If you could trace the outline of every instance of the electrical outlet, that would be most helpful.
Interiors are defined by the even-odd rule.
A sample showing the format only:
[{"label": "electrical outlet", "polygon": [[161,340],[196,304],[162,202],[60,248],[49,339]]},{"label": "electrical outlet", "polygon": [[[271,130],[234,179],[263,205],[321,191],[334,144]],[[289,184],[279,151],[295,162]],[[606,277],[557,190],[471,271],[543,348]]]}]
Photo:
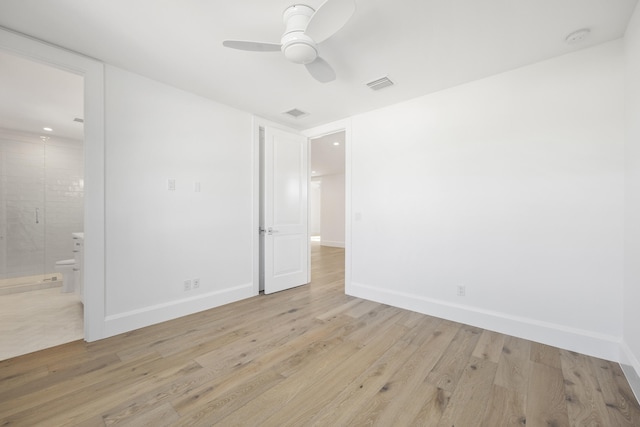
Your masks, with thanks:
[{"label": "electrical outlet", "polygon": [[167,184],[167,189],[170,191],[176,191],[176,183],[175,179],[168,179]]},{"label": "electrical outlet", "polygon": [[457,295],[460,297],[464,297],[466,294],[466,286],[462,285],[458,285],[457,288]]},{"label": "electrical outlet", "polygon": [[196,278],[192,280],[193,284],[193,289],[198,289],[200,286],[200,279],[198,278]]},{"label": "electrical outlet", "polygon": [[192,281],[190,280],[185,280],[183,284],[184,288],[184,291],[190,291],[192,287]]}]

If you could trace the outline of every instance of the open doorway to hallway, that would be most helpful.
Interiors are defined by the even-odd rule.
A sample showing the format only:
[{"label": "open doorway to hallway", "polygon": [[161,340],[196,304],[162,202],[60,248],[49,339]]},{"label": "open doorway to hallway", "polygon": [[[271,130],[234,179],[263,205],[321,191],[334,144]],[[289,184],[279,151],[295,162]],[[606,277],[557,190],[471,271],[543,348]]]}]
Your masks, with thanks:
[{"label": "open doorway to hallway", "polygon": [[312,242],[319,242],[322,246],[339,247],[344,248],[345,244],[345,131],[334,133],[310,140],[311,176],[310,197],[310,220],[309,227]]},{"label": "open doorway to hallway", "polygon": [[309,194],[309,227],[312,253],[311,262],[312,283],[314,278],[314,273],[320,267],[315,264],[319,260],[338,256],[344,260],[345,236],[345,131],[340,131],[317,138],[310,139],[310,154],[311,176]]}]

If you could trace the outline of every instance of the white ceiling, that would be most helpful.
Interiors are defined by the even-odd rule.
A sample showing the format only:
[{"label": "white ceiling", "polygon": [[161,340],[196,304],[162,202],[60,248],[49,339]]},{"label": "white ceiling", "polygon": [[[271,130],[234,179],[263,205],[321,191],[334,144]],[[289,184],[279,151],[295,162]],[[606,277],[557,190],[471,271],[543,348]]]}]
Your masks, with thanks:
[{"label": "white ceiling", "polygon": [[[76,118],[83,119],[83,77],[42,64],[28,60],[0,51],[0,128],[39,134],[45,136],[53,136],[79,140],[83,139],[83,124],[73,120]],[[51,133],[42,130],[45,126],[54,129]]]},{"label": "white ceiling", "polygon": [[[280,14],[293,0],[1,0],[0,5],[0,25],[98,59],[122,68],[299,129],[305,129],[502,72],[617,38],[623,35],[637,0],[357,0],[357,12],[342,30],[319,46],[321,56],[331,64],[337,73],[336,81],[325,84],[314,81],[302,66],[287,62],[280,53],[243,52],[224,48],[221,43],[225,38],[279,42],[283,27]],[[586,27],[591,29],[591,36],[578,45],[568,45],[564,41],[569,32]],[[386,75],[396,82],[395,86],[374,93],[364,83]],[[296,120],[281,113],[296,107],[311,114]],[[317,8],[322,0],[307,0],[307,4]],[[9,101],[3,96],[0,103]]]}]

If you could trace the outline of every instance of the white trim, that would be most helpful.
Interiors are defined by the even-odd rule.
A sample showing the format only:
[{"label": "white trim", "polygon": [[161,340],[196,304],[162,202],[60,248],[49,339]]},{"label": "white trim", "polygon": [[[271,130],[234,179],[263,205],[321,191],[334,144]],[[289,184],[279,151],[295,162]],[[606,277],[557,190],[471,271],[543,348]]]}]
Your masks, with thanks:
[{"label": "white trim", "polygon": [[484,310],[465,305],[427,298],[421,296],[398,292],[358,283],[351,283],[351,287],[347,290],[347,294],[361,298],[374,301],[409,310],[510,335],[537,342],[613,361],[619,361],[621,338],[591,331],[567,326],[488,310]]},{"label": "white trim", "polygon": [[640,402],[640,361],[633,353],[624,340],[620,347],[620,363],[624,373],[635,395],[636,399]]},{"label": "white trim", "polygon": [[109,316],[105,320],[105,333],[106,337],[115,335],[196,313],[255,296],[252,282],[231,288],[204,294],[195,295],[191,297],[159,304]]},{"label": "white trim", "polygon": [[629,365],[634,368],[636,372],[640,373],[640,360],[638,360],[624,340],[621,344],[620,357],[620,362],[623,364]]},{"label": "white trim", "polygon": [[84,333],[86,342],[104,338],[105,314],[105,197],[104,90],[104,64],[87,57],[0,27],[0,49],[48,65],[84,76],[84,126],[85,186],[84,209],[85,234],[84,259],[85,270],[84,275],[85,290]]},{"label": "white trim", "polygon": [[632,390],[637,401],[640,402],[640,377],[635,369],[629,365],[621,364],[621,368]]},{"label": "white trim", "polygon": [[311,139],[320,137],[331,134],[337,133],[337,132],[350,130],[351,126],[351,119],[343,119],[345,120],[340,120],[305,130],[300,132],[305,136]]},{"label": "white trim", "polygon": [[259,116],[253,115],[253,124],[256,130],[260,127],[268,127],[278,129],[283,131],[297,134],[304,135],[304,133],[299,130],[292,128],[286,126],[279,123],[270,121]]},{"label": "white trim", "polygon": [[258,295],[260,291],[259,285],[260,277],[260,237],[259,233],[260,223],[260,175],[260,134],[259,130],[261,126],[261,120],[252,115],[252,209],[252,229],[251,233],[252,255],[252,287],[253,295]]}]

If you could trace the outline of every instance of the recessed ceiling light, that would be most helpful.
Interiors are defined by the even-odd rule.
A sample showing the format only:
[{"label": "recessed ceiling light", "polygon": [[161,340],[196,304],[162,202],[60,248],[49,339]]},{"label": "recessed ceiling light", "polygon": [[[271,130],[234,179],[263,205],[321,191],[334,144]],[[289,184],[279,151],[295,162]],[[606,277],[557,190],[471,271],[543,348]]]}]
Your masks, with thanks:
[{"label": "recessed ceiling light", "polygon": [[341,144],[338,142],[334,142],[333,144],[334,146],[338,146]]},{"label": "recessed ceiling light", "polygon": [[312,174],[316,174],[317,172],[316,171],[312,171]]},{"label": "recessed ceiling light", "polygon": [[565,41],[569,44],[574,44],[578,43],[582,41],[588,37],[590,33],[590,29],[586,28],[584,28],[573,32],[566,37]]},{"label": "recessed ceiling light", "polygon": [[43,127],[43,130],[48,132],[52,132],[53,130],[52,128],[48,127]]}]

